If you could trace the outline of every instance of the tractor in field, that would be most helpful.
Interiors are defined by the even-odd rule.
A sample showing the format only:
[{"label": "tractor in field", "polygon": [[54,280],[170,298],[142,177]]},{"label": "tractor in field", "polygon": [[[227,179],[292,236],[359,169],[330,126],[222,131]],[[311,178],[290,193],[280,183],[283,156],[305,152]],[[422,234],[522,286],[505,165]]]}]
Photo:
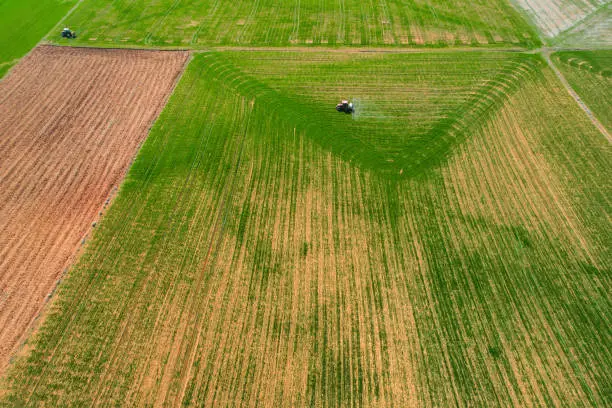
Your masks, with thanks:
[{"label": "tractor in field", "polygon": [[349,103],[349,101],[345,100],[344,99],[341,103],[337,104],[336,109],[339,112],[343,112],[347,114],[350,114],[354,112],[354,108],[353,103]]},{"label": "tractor in field", "polygon": [[64,28],[61,33],[61,37],[63,38],[72,39],[76,38],[76,33],[68,28]]}]

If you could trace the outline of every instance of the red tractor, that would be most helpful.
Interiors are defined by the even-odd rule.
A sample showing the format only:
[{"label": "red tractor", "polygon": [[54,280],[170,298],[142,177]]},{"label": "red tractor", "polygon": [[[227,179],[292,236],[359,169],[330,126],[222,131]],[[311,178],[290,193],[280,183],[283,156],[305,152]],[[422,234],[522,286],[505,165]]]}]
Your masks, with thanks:
[{"label": "red tractor", "polygon": [[354,112],[354,108],[353,103],[349,103],[349,101],[345,100],[344,99],[341,103],[337,104],[336,109],[339,112],[343,112],[347,114],[350,114]]}]

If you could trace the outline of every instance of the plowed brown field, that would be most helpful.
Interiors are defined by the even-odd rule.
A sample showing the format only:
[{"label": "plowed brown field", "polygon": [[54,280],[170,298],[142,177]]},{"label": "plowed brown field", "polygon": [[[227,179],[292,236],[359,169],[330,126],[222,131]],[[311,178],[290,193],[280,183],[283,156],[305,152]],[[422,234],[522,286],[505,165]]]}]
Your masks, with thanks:
[{"label": "plowed brown field", "polygon": [[24,59],[0,85],[0,372],[4,369],[27,330],[43,306],[46,298],[71,261],[114,188],[118,185],[153,122],[163,107],[188,58],[188,53],[123,50],[74,49],[40,46]]}]

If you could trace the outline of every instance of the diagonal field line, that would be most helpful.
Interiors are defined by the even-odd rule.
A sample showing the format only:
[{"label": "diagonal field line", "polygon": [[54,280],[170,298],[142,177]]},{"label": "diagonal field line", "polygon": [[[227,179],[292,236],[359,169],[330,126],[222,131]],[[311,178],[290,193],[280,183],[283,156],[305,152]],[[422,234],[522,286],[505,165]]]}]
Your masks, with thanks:
[{"label": "diagonal field line", "polygon": [[71,16],[78,7],[82,4],[84,0],[79,0],[59,21],[51,30],[50,32],[46,34],[43,38],[43,40],[56,29],[57,26],[61,26],[67,18]]},{"label": "diagonal field line", "polygon": [[557,39],[565,34],[578,27],[582,25],[606,8],[612,4],[612,0],[610,0],[603,4],[598,7],[594,10],[572,23],[572,25],[561,31],[554,36],[550,39]]},{"label": "diagonal field line", "polygon": [[550,57],[550,50],[545,49],[541,52],[544,58],[568,92],[577,103],[580,107],[587,115],[591,121],[610,143],[612,143],[612,138],[610,134],[606,128],[597,118],[572,87],[563,75],[559,69],[555,66]]}]

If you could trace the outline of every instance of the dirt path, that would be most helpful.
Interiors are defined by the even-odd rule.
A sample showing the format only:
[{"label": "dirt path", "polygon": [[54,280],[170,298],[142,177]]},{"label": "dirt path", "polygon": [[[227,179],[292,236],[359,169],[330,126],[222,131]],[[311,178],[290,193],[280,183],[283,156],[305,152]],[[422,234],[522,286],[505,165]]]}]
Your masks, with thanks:
[{"label": "dirt path", "polygon": [[591,121],[610,143],[612,143],[612,138],[610,134],[603,124],[599,121],[593,113],[583,101],[566,79],[561,72],[555,65],[552,61],[550,57],[551,52],[547,49],[543,49],[542,54],[549,65],[568,92],[577,103],[580,107],[587,115]]},{"label": "dirt path", "polygon": [[188,52],[116,51],[40,46],[23,59],[0,84],[0,374],[4,369],[61,276],[68,267],[111,193],[120,183],[149,128],[163,107],[188,58]]},{"label": "dirt path", "polygon": [[[473,52],[477,53],[488,52],[527,52],[528,49],[520,47],[501,47],[497,48],[491,47],[447,47],[431,48],[423,47],[419,48],[365,47],[342,47],[336,48],[317,46],[303,47],[305,46],[279,47],[263,47],[223,46],[210,48],[215,51],[271,52],[289,52],[310,53],[323,52],[353,54],[358,53],[406,54],[421,53],[434,53]],[[194,50],[194,52],[206,52],[210,50]]]}]

